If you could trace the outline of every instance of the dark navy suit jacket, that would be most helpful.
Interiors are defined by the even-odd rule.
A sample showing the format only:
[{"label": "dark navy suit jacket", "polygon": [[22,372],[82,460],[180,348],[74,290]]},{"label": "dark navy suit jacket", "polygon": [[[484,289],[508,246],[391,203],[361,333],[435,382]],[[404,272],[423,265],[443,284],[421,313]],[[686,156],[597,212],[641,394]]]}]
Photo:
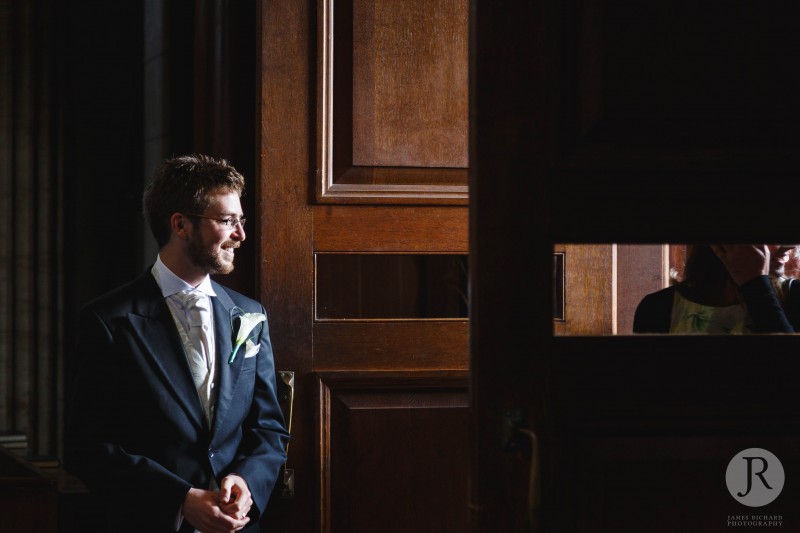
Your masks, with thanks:
[{"label": "dark navy suit jacket", "polygon": [[234,305],[247,312],[266,312],[261,304],[212,281],[217,296],[213,298],[218,375],[216,407],[212,427],[208,427],[174,320],[150,270],[128,284],[86,305],[81,311],[77,358],[80,362],[72,390],[67,427],[66,468],[85,482],[107,513],[109,531],[134,531],[163,532],[174,531],[175,518],[190,487],[208,488],[213,477],[218,483],[226,474],[235,473],[246,479],[254,502],[247,531],[258,531],[258,519],[264,510],[284,461],[288,435],[277,398],[275,369],[267,322],[256,339],[261,346],[256,356],[245,358],[243,346],[232,364],[227,363],[234,339],[229,315]]}]

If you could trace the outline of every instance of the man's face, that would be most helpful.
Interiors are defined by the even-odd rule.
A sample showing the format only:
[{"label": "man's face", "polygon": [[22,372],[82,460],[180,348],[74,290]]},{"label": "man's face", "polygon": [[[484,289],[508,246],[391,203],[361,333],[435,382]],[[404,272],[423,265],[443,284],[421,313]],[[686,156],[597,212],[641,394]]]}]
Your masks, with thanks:
[{"label": "man's face", "polygon": [[242,210],[238,194],[234,192],[227,192],[214,195],[207,209],[201,214],[209,218],[197,218],[193,220],[193,228],[188,243],[187,253],[191,262],[205,273],[212,274],[226,274],[232,272],[234,268],[234,250],[239,247],[246,237],[243,226],[239,225],[229,228],[225,224],[213,219],[238,219],[242,217]]}]

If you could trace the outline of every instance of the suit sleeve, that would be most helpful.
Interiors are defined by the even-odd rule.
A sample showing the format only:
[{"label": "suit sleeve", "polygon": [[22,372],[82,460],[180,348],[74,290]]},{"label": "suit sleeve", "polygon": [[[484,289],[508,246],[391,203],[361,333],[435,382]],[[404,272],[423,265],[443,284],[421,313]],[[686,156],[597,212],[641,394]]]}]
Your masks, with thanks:
[{"label": "suit sleeve", "polygon": [[795,332],[800,331],[800,282],[796,279],[791,279],[787,288],[786,301],[784,307],[788,318]]},{"label": "suit sleeve", "polygon": [[743,297],[753,324],[753,332],[758,333],[791,333],[795,331],[777,297],[768,276],[764,275],[755,278],[741,285],[739,289]]},{"label": "suit sleeve", "polygon": [[117,437],[120,433],[117,414],[129,408],[127,399],[123,398],[116,377],[120,374],[112,332],[96,312],[87,309],[81,311],[76,354],[78,368],[72,381],[66,428],[66,442],[65,465],[68,470],[79,477],[89,488],[120,520],[124,520],[127,513],[147,514],[152,524],[174,524],[176,516],[191,485],[148,457],[130,454],[119,445]]}]

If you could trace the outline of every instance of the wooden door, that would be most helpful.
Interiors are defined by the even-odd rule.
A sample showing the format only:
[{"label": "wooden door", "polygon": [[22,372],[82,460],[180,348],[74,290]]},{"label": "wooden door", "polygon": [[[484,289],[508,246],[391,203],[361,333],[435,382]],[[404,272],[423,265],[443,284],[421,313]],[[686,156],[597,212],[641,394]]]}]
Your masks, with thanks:
[{"label": "wooden door", "polygon": [[[628,2],[548,0],[499,4],[471,1],[473,32],[470,176],[472,289],[471,352],[472,449],[471,486],[472,532],[616,532],[663,531],[724,532],[763,516],[780,517],[782,530],[798,531],[799,485],[788,481],[800,477],[800,420],[797,413],[800,339],[796,336],[555,336],[553,326],[553,253],[555,243],[630,244],[741,242],[795,242],[797,233],[796,209],[782,209],[781,192],[796,181],[800,77],[794,66],[800,42],[789,21],[798,20],[798,3]],[[782,462],[787,480],[779,497],[763,507],[746,507],[728,491],[725,472],[736,454],[749,448],[767,449]]]},{"label": "wooden door", "polygon": [[462,532],[468,527],[467,258],[467,108],[467,2],[459,0],[261,1],[261,98],[259,219],[262,298],[269,312],[278,370],[294,372],[292,423],[287,468],[293,475],[293,487],[272,500],[265,524],[270,531],[312,532]]}]

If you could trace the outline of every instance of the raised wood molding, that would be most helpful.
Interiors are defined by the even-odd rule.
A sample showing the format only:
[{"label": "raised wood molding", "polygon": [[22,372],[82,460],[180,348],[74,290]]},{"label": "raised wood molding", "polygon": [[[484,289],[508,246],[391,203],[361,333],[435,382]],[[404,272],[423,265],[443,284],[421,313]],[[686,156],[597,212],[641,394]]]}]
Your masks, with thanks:
[{"label": "raised wood molding", "polygon": [[[440,1],[405,0],[390,2],[364,2],[360,0],[318,0],[317,69],[317,149],[316,200],[320,203],[431,204],[466,205],[468,197],[467,176],[467,3],[460,0]],[[415,32],[408,32],[408,19],[413,16]],[[382,24],[381,31],[375,31],[376,22]]]}]

